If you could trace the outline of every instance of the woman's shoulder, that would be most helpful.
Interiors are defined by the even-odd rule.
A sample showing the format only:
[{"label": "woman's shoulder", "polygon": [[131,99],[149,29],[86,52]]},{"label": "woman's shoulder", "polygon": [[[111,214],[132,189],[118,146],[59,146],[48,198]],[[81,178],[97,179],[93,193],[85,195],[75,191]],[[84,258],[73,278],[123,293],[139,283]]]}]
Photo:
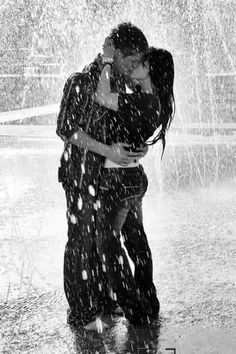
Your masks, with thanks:
[{"label": "woman's shoulder", "polygon": [[141,92],[136,92],[134,93],[123,93],[119,94],[119,101],[118,99],[119,109],[123,112],[129,112],[127,113],[133,112],[133,115],[136,111],[138,115],[142,114],[146,114],[151,115],[157,112],[159,112],[159,106],[160,108],[159,100],[157,96],[152,94]]},{"label": "woman's shoulder", "polygon": [[137,92],[129,94],[131,96],[130,99],[134,105],[135,105],[140,108],[145,109],[154,109],[156,110],[159,106],[159,100],[157,96],[153,94],[149,93],[141,92]]},{"label": "woman's shoulder", "polygon": [[126,100],[128,102],[137,102],[141,100],[142,101],[150,101],[152,100],[154,95],[142,92],[134,92],[130,93],[119,93],[119,97],[123,99],[121,100]]}]

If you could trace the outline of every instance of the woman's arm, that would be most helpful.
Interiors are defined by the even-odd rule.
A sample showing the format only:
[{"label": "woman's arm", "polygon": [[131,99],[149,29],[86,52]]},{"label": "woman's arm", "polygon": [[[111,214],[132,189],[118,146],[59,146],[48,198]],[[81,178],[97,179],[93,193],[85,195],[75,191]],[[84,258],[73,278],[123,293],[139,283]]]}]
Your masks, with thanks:
[{"label": "woman's arm", "polygon": [[106,64],[103,69],[100,76],[95,97],[95,101],[99,104],[108,108],[115,111],[118,111],[118,93],[113,93],[111,92],[110,81],[111,65],[110,64]]}]

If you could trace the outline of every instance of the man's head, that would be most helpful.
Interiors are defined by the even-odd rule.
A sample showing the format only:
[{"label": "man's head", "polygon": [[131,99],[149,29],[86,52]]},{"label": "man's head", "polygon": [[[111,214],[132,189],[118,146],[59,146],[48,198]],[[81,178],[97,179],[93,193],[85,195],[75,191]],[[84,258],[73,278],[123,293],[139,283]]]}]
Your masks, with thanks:
[{"label": "man's head", "polygon": [[141,58],[148,48],[148,43],[146,38],[141,30],[137,26],[125,22],[120,24],[112,30],[108,38],[111,39],[115,48],[114,63],[117,70],[125,76],[129,76],[134,68],[136,68],[139,63]]}]

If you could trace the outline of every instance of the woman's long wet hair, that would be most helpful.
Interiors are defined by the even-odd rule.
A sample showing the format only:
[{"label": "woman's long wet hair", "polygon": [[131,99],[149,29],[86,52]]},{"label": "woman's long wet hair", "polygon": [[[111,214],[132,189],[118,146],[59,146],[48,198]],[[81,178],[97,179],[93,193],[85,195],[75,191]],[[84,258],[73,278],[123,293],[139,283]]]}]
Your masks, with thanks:
[{"label": "woman's long wet hair", "polygon": [[152,83],[154,87],[154,94],[157,94],[159,98],[161,107],[160,114],[159,118],[161,122],[161,129],[151,142],[148,143],[148,145],[154,145],[158,140],[162,140],[163,148],[162,157],[164,152],[166,142],[165,135],[174,117],[175,109],[175,103],[173,90],[174,76],[174,65],[173,58],[170,52],[164,49],[157,49],[151,46],[146,53],[143,58],[143,62],[149,61],[149,71]]}]

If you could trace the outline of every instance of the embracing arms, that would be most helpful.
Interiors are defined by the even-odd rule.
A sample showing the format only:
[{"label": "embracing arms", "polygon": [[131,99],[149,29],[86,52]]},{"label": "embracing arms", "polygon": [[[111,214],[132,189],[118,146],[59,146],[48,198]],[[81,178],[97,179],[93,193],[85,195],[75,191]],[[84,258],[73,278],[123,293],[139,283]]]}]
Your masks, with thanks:
[{"label": "embracing arms", "polygon": [[92,96],[87,94],[87,90],[83,90],[83,87],[87,87],[86,79],[83,74],[75,74],[69,78],[65,85],[59,113],[57,121],[57,135],[65,142],[69,142],[77,147],[86,149],[108,158],[114,162],[122,165],[126,165],[135,159],[139,159],[145,155],[146,151],[139,153],[132,153],[124,149],[127,144],[119,143],[108,145],[104,144],[92,138],[86,131],[86,127],[88,123],[88,116],[86,106],[88,106],[92,103],[90,101]]},{"label": "embracing arms", "polygon": [[123,165],[129,164],[131,162],[135,159],[139,159],[145,155],[144,151],[142,152],[135,153],[125,150],[125,147],[129,147],[129,145],[122,143],[118,143],[110,145],[104,144],[90,137],[87,133],[82,130],[79,130],[69,138],[69,142],[81,148],[84,148],[107,158],[112,161],[118,164]]}]

